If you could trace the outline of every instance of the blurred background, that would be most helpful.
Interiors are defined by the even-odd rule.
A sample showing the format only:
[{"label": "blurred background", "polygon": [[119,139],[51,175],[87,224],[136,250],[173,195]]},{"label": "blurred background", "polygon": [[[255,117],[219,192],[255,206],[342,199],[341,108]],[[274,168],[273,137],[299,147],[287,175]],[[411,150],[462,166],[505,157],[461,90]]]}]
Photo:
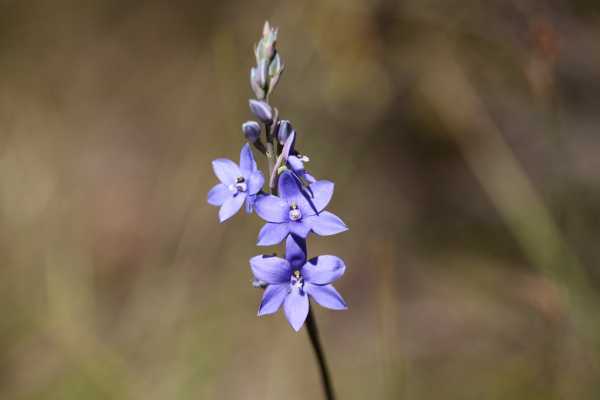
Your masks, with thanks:
[{"label": "blurred background", "polygon": [[0,398],[14,400],[55,399],[319,399],[323,395],[306,332],[293,333],[281,313],[260,319],[255,316],[262,292],[252,287],[248,259],[264,250],[254,246],[261,220],[241,214],[220,226],[216,209],[206,204],[206,193],[216,182],[209,163],[220,156],[237,160],[243,140],[240,124],[251,117],[247,106],[252,50],[266,18],[280,28],[279,48],[287,69],[271,101],[299,132],[298,148],[312,158],[308,168],[315,176],[337,182],[330,209],[347,221],[351,231],[334,237],[314,237],[309,244],[310,254],[337,254],[347,262],[347,273],[336,285],[351,307],[346,313],[315,309],[339,399],[600,399],[600,179],[600,5],[597,1],[471,0],[333,0],[296,2],[244,1],[2,0],[0,12]]}]

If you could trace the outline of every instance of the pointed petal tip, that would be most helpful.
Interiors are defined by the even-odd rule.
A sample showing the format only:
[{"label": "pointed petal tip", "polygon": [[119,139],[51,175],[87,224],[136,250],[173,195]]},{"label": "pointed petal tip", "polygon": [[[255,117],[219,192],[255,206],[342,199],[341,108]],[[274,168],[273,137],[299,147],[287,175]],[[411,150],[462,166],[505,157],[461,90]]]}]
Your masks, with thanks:
[{"label": "pointed petal tip", "polygon": [[299,332],[303,326],[305,322],[305,320],[300,321],[302,322],[295,321],[293,322],[288,320],[288,322],[292,328],[295,332]]},{"label": "pointed petal tip", "polygon": [[318,235],[323,236],[329,236],[337,234],[349,230],[348,226],[342,221],[339,217],[332,213],[327,211],[321,211],[317,216],[311,217],[310,224],[312,231]]},{"label": "pointed petal tip", "polygon": [[261,318],[270,315],[275,314],[278,310],[278,309],[273,311],[269,311],[269,310],[266,311],[262,309],[259,309],[257,312],[257,317]]},{"label": "pointed petal tip", "polygon": [[222,222],[226,220],[236,214],[240,210],[246,199],[246,193],[241,193],[236,196],[231,197],[224,202],[219,211],[219,217]]},{"label": "pointed petal tip", "polygon": [[234,182],[237,177],[241,176],[241,172],[239,166],[234,162],[228,159],[223,158],[219,158],[212,161],[212,166],[214,174],[218,178],[221,183],[228,185]]}]

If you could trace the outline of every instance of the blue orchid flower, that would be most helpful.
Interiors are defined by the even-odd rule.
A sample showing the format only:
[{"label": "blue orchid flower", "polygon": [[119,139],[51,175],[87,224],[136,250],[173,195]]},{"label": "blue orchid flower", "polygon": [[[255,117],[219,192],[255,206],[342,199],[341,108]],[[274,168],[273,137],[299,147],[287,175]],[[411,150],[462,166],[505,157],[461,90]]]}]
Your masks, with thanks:
[{"label": "blue orchid flower", "polygon": [[220,207],[219,214],[219,221],[223,222],[237,213],[245,202],[247,212],[251,212],[258,192],[262,189],[264,182],[264,177],[262,173],[258,168],[249,145],[245,143],[240,153],[240,162],[239,167],[235,162],[223,158],[214,160],[212,164],[214,172],[220,182],[209,191],[207,198],[209,204]]},{"label": "blue orchid flower", "polygon": [[272,195],[261,196],[256,200],[255,207],[256,213],[267,222],[259,233],[257,245],[266,246],[278,244],[291,233],[305,240],[310,231],[322,236],[332,235],[348,230],[344,222],[334,214],[324,210],[332,197],[334,189],[333,182],[322,180],[314,182],[304,189],[298,179],[289,171],[284,171],[279,178],[278,187],[279,197]]},{"label": "blue orchid flower", "polygon": [[263,282],[267,285],[258,311],[259,317],[277,312],[282,305],[287,319],[294,330],[299,331],[306,319],[309,311],[309,297],[323,307],[335,310],[347,310],[347,304],[338,292],[331,284],[343,275],[346,267],[344,263],[340,258],[330,255],[318,256],[307,261],[305,240],[291,234],[286,241],[286,248],[285,259],[273,256],[260,255],[253,257],[250,261],[251,268],[256,280]]}]

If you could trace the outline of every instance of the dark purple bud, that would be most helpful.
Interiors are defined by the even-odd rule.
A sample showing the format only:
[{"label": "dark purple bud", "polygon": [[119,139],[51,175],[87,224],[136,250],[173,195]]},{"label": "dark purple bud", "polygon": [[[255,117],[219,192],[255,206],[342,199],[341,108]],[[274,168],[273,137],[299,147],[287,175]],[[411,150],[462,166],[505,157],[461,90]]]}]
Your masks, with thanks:
[{"label": "dark purple bud", "polygon": [[254,143],[255,142],[259,139],[261,131],[261,127],[260,126],[257,122],[253,121],[246,121],[242,126],[242,130],[245,136],[250,143]]},{"label": "dark purple bud", "polygon": [[283,144],[285,143],[287,139],[290,135],[293,130],[293,128],[289,120],[282,120],[277,123],[277,138],[280,143]]},{"label": "dark purple bud", "polygon": [[256,117],[264,123],[268,124],[272,122],[273,117],[273,113],[271,107],[265,102],[251,99],[249,101],[249,105],[252,112]]}]

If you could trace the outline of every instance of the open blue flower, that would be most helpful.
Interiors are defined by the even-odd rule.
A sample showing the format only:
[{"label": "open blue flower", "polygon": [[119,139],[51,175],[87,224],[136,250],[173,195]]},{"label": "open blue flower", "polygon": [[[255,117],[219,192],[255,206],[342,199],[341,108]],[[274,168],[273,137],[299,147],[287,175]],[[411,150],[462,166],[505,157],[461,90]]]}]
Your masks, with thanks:
[{"label": "open blue flower", "polygon": [[256,200],[255,207],[256,213],[268,223],[260,231],[257,244],[263,246],[274,245],[281,242],[290,232],[304,239],[312,231],[321,236],[327,236],[339,233],[348,229],[342,220],[334,214],[324,210],[333,195],[334,186],[333,182],[322,180],[314,182],[304,189],[298,179],[289,171],[284,171],[279,178],[278,188],[280,197],[271,195],[261,196]]},{"label": "open blue flower", "polygon": [[258,312],[259,316],[275,313],[283,305],[285,316],[294,330],[298,331],[302,326],[308,314],[309,308],[308,296],[312,297],[317,303],[326,308],[337,310],[347,309],[347,305],[341,296],[331,284],[342,276],[345,270],[345,264],[340,258],[330,255],[325,255],[306,260],[306,245],[303,239],[290,235],[286,241],[286,254],[284,259],[278,257],[261,255],[253,257],[250,261],[251,268],[256,280],[264,282],[268,285],[265,290]]},{"label": "open blue flower", "polygon": [[209,205],[220,206],[219,215],[220,222],[223,222],[238,212],[242,206],[246,201],[246,211],[251,212],[256,195],[261,189],[264,183],[264,178],[261,172],[258,168],[249,145],[245,144],[242,148],[240,155],[240,166],[230,160],[226,159],[217,159],[212,162],[214,173],[221,182],[210,190],[207,197]]}]

